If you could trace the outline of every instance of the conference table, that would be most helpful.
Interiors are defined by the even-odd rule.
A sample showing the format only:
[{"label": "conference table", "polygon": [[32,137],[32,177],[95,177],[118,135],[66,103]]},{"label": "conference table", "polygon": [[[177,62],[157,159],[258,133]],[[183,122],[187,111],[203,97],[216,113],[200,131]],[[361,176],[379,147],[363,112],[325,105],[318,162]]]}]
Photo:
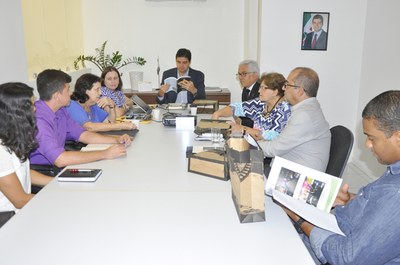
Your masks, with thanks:
[{"label": "conference table", "polygon": [[140,129],[128,150],[126,157],[75,166],[72,168],[100,168],[104,171],[95,183],[71,183],[52,181],[6,224],[0,230],[0,264],[39,264],[43,265],[66,264],[169,264],[173,265],[190,264],[196,265],[219,264],[315,264],[289,219],[280,207],[274,204],[270,198],[266,196],[266,221],[240,224],[232,199],[230,182],[187,172],[186,146],[195,145],[193,130],[178,130],[173,127],[165,127],[160,123],[153,121],[147,124],[140,124]]}]

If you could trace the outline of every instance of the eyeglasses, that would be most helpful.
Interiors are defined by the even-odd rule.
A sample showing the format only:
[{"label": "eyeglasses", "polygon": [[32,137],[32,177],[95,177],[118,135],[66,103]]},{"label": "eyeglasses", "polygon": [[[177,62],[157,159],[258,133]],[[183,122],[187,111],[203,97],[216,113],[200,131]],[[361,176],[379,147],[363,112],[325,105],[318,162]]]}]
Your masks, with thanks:
[{"label": "eyeglasses", "polygon": [[301,86],[289,84],[288,82],[285,82],[284,86],[285,90],[287,87],[292,87],[297,88],[301,87]]},{"label": "eyeglasses", "polygon": [[243,72],[241,73],[237,73],[236,76],[239,77],[245,77],[249,74],[256,73],[254,72]]}]

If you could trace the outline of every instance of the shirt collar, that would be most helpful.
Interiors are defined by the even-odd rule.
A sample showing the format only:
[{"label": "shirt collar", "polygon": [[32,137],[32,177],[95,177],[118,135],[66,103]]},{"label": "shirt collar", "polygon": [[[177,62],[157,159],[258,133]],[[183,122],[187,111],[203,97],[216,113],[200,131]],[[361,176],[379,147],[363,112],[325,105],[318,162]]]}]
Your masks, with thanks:
[{"label": "shirt collar", "polygon": [[392,175],[399,175],[400,173],[400,161],[398,161],[388,166],[388,169]]},{"label": "shirt collar", "polygon": [[54,119],[56,117],[56,113],[54,113],[50,107],[42,100],[39,100],[35,102],[35,106],[37,110],[41,110],[39,111],[40,112],[36,111],[36,115],[41,114],[45,115]]},{"label": "shirt collar", "polygon": [[294,105],[292,105],[292,111],[294,111],[301,106],[309,104],[314,104],[316,103],[313,103],[317,101],[316,97],[311,97],[301,101]]},{"label": "shirt collar", "polygon": [[182,76],[189,76],[189,67],[186,72],[182,75],[180,75],[178,69],[177,72],[178,78]]},{"label": "shirt collar", "polygon": [[251,91],[254,86],[256,83],[257,82],[254,83],[250,86],[246,88],[246,89]]}]

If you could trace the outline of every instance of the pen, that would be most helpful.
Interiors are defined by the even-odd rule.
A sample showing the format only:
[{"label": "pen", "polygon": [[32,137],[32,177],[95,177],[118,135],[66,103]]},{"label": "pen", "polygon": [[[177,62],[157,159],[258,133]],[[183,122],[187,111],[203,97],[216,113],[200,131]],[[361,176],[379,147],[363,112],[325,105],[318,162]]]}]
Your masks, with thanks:
[{"label": "pen", "polygon": [[88,169],[70,169],[70,171],[74,173],[81,172],[94,172],[94,170]]}]

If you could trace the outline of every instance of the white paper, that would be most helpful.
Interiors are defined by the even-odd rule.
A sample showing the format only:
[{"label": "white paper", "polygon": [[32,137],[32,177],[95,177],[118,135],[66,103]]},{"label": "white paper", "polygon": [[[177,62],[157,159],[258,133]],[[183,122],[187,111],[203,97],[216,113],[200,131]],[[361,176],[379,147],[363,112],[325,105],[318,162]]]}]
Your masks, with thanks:
[{"label": "white paper", "polygon": [[138,85],[138,91],[152,91],[153,88],[153,84],[150,82],[139,82]]},{"label": "white paper", "polygon": [[104,150],[110,147],[111,146],[113,145],[111,144],[88,144],[87,146],[82,148],[81,151],[99,151]]},{"label": "white paper", "polygon": [[334,215],[323,211],[309,204],[307,204],[275,190],[274,189],[272,193],[274,199],[306,220],[314,225],[341,235],[344,235],[338,226],[337,221]]},{"label": "white paper", "polygon": [[194,130],[194,128],[195,120],[194,122],[195,117],[178,117],[180,116],[176,117],[176,129],[179,130]]},{"label": "white paper", "polygon": [[258,144],[253,137],[252,138],[249,134],[245,134],[244,138],[245,138],[247,142],[253,146],[258,148],[259,146]]},{"label": "white paper", "polygon": [[173,77],[169,77],[164,80],[164,84],[169,84],[170,86],[168,90],[168,91],[175,90],[176,92],[177,88],[177,78]]},{"label": "white paper", "polygon": [[266,194],[271,195],[271,190],[277,190],[290,196],[300,201],[305,204],[309,203],[322,210],[329,213],[331,209],[342,182],[342,179],[333,176],[301,165],[276,156],[273,161],[272,165],[265,188]]},{"label": "white paper", "polygon": [[338,226],[335,216],[330,213],[334,201],[342,183],[342,179],[301,165],[276,156],[273,161],[271,170],[266,183],[266,194],[270,195],[277,201],[306,220],[314,225],[338,234],[344,235]]}]

